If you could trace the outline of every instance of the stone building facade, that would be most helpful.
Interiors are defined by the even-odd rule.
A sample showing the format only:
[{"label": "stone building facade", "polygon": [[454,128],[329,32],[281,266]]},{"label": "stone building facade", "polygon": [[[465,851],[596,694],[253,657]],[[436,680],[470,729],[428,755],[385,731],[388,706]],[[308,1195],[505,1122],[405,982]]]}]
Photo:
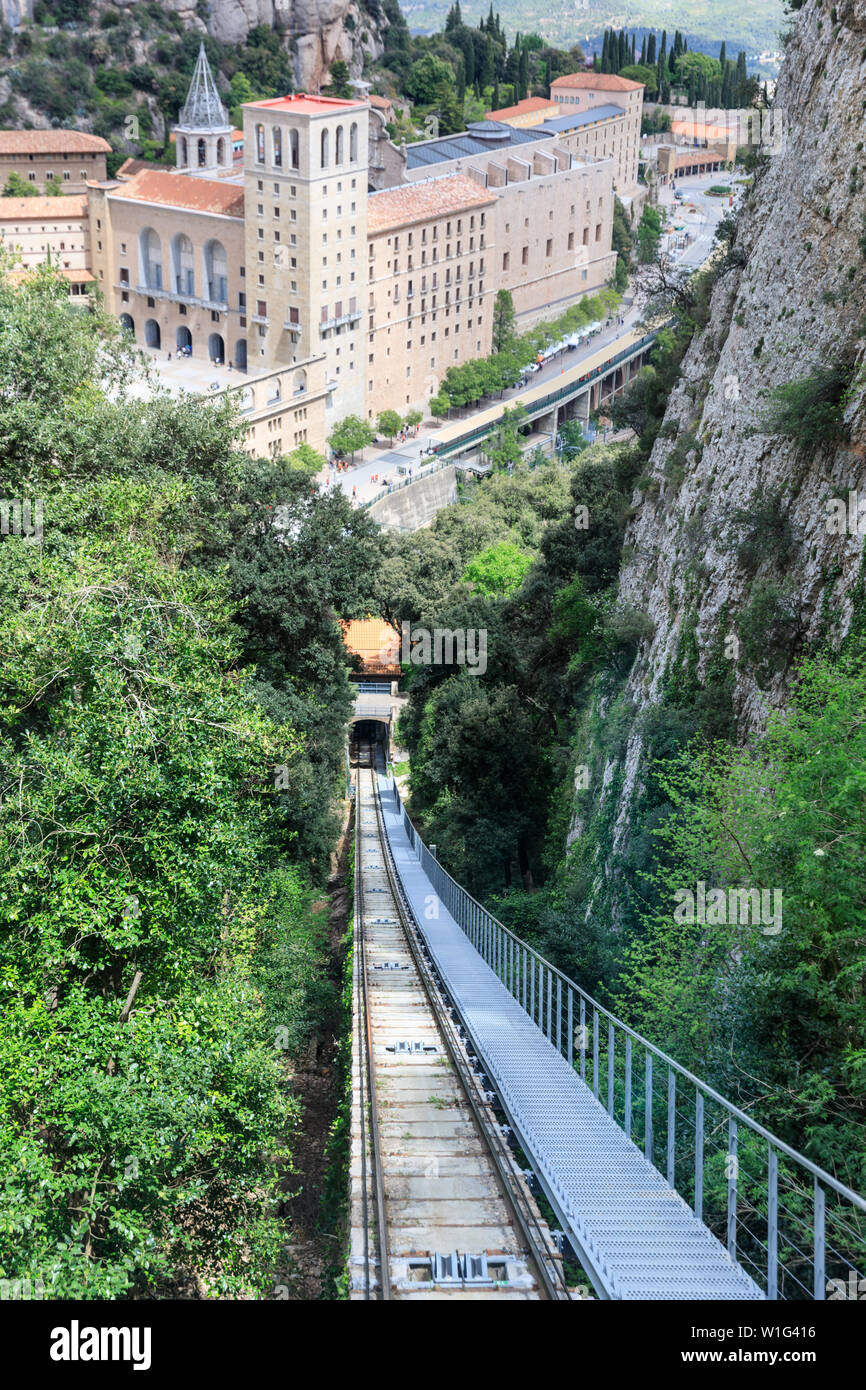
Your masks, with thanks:
[{"label": "stone building facade", "polygon": [[106,157],[111,148],[107,141],[97,136],[73,130],[55,129],[51,130],[0,130],[0,188],[4,185],[13,171],[42,192],[50,185],[60,185],[64,194],[85,194],[89,181],[106,179]]},{"label": "stone building facade", "polygon": [[[492,304],[499,288],[511,291],[520,329],[561,312],[570,302],[607,284],[616,266],[611,246],[614,177],[619,155],[612,132],[626,127],[624,109],[576,111],[529,129],[482,121],[461,135],[396,148],[387,137],[381,112],[367,102],[299,94],[245,105],[242,159],[202,52],[175,136],[177,169],[138,168],[131,176],[89,181],[88,195],[93,273],[111,309],[166,370],[168,354],[219,370],[209,390],[232,389],[244,396],[249,448],[289,449],[304,441],[321,450],[333,426],[348,413],[372,419],[383,409],[424,408],[450,365],[491,351]],[[246,374],[244,384],[222,379],[229,368]],[[601,139],[600,152],[589,154],[580,144]]]},{"label": "stone building facade", "polygon": [[14,259],[13,276],[23,273],[48,260],[68,281],[71,300],[86,303],[87,290],[92,281],[87,199],[84,195],[42,197],[0,198],[0,241]]},{"label": "stone building facade", "polygon": [[440,179],[372,194],[368,203],[367,302],[365,306],[364,340],[367,416],[371,420],[385,407],[405,414],[409,408],[423,408],[439,387],[446,368],[490,351],[495,283],[495,249],[493,235],[497,199],[466,174],[452,174]]},{"label": "stone building facade", "polygon": [[576,73],[556,78],[550,85],[551,98],[563,109],[573,109],[580,112],[591,112],[602,106],[617,106],[625,112],[625,119],[615,138],[615,147],[612,151],[616,166],[615,186],[621,197],[631,195],[637,187],[640,138],[644,85],[614,74]]}]

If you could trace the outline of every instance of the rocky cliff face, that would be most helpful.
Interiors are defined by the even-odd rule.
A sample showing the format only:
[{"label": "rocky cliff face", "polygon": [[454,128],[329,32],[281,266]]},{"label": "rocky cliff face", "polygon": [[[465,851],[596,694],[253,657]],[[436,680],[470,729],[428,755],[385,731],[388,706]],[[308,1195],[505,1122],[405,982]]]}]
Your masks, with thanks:
[{"label": "rocky cliff face", "polygon": [[[162,0],[164,7],[179,13],[190,27],[206,31],[224,42],[241,43],[252,29],[260,25],[283,32],[294,56],[296,89],[312,92],[327,81],[331,63],[338,59],[345,61],[356,78],[362,74],[365,54],[374,59],[383,52],[376,24],[356,0],[210,0],[205,8],[185,0]],[[136,0],[113,0],[121,9]]]},{"label": "rocky cliff face", "polygon": [[[862,532],[866,532],[864,393],[862,382],[866,287],[866,9],[861,0],[843,0],[834,7],[809,0],[797,18],[777,92],[774,122],[785,130],[781,145],[759,172],[742,215],[735,246],[744,263],[720,278],[713,292],[709,325],[692,343],[650,461],[650,482],[634,498],[635,514],[625,539],[630,561],[620,579],[623,599],[650,614],[654,627],[630,674],[625,699],[640,713],[662,698],[666,681],[689,643],[702,680],[714,660],[730,661],[729,685],[740,735],[761,725],[769,708],[784,701],[792,656],[824,630],[842,634],[850,624],[864,538],[828,520],[828,500],[860,491]],[[855,385],[844,413],[850,438],[813,447],[790,435],[767,433],[767,412],[772,388],[840,362],[855,371]],[[627,833],[627,809],[639,784],[643,738],[637,718],[618,774],[617,848]],[[751,607],[752,633],[743,643],[743,615]]]}]

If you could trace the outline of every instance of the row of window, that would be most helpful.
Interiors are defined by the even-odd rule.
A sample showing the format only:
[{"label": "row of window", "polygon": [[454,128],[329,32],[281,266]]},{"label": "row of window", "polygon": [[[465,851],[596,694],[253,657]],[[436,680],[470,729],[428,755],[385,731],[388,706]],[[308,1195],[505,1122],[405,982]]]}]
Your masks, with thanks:
[{"label": "row of window", "polygon": [[[44,170],[43,175],[46,181],[56,179],[56,174],[51,170]],[[71,181],[72,177],[70,170],[62,170],[62,181]],[[37,175],[36,171],[28,171],[28,181],[33,182],[37,182]],[[79,177],[80,181],[86,181],[88,178],[88,170],[81,169]]]}]

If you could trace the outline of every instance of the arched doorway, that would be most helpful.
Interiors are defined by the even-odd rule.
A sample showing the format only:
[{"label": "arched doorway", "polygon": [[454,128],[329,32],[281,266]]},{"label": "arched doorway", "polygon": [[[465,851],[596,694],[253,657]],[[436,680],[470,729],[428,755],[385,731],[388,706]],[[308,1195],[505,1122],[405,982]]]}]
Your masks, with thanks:
[{"label": "arched doorway", "polygon": [[191,352],[192,346],[192,338],[191,333],[188,327],[182,325],[176,329],[176,345],[178,352]]},{"label": "arched doorway", "polygon": [[127,330],[134,336],[135,332],[135,325],[132,316],[127,313],[122,313],[119,320],[121,327]]},{"label": "arched doorway", "polygon": [[225,348],[224,341],[221,335],[216,333],[212,333],[209,338],[208,348],[210,360],[218,365],[222,365],[225,360]]},{"label": "arched doorway", "polygon": [[159,323],[153,319],[148,319],[145,324],[145,342],[148,347],[159,349],[161,346],[161,333]]},{"label": "arched doorway", "polygon": [[235,368],[246,371],[247,366],[247,343],[245,337],[236,341],[233,360]]}]

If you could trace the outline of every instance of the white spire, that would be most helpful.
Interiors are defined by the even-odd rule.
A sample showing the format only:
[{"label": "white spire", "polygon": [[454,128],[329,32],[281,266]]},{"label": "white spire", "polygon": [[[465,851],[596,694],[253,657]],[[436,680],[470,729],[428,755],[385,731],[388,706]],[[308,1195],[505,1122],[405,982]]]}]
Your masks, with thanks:
[{"label": "white spire", "polygon": [[221,102],[202,42],[199,52],[194,73],[185,104],[180,113],[179,128],[196,131],[207,130],[224,130],[230,127],[228,112]]}]

